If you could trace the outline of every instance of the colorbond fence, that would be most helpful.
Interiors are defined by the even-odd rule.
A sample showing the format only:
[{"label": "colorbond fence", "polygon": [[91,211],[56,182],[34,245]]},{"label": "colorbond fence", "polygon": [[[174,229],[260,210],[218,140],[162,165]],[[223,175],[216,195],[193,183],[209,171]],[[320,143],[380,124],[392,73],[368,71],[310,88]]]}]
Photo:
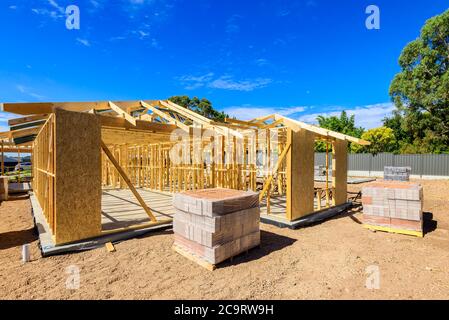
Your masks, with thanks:
[{"label": "colorbond fence", "polygon": [[[445,177],[449,178],[449,154],[421,154],[399,155],[388,153],[382,153],[377,155],[367,154],[348,154],[348,170],[352,175],[381,176],[385,166],[396,166],[400,167],[407,166],[412,168],[411,174],[415,176],[426,176]],[[315,165],[325,165],[325,153],[315,153]]]}]

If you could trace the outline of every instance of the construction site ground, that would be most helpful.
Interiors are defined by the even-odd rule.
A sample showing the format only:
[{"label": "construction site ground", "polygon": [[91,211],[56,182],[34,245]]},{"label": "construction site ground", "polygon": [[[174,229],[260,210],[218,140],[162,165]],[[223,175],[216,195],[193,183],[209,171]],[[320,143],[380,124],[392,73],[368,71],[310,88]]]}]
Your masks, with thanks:
[{"label": "construction site ground", "polygon": [[[3,202],[0,207],[0,299],[449,299],[449,180],[432,181],[419,180],[424,187],[425,238],[368,231],[359,222],[361,213],[358,208],[320,224],[297,230],[283,229],[268,225],[261,224],[261,247],[234,258],[232,262],[226,262],[211,272],[183,257],[172,250],[173,234],[171,230],[148,234],[142,237],[115,244],[116,252],[108,252],[105,247],[83,252],[42,258],[34,229],[29,199]],[[21,258],[22,244],[31,243],[31,262],[23,264]],[[67,288],[77,267],[80,273],[79,289]],[[367,288],[367,282],[372,284],[373,270],[379,270],[379,289]],[[364,184],[347,186],[350,191],[359,191]]]}]

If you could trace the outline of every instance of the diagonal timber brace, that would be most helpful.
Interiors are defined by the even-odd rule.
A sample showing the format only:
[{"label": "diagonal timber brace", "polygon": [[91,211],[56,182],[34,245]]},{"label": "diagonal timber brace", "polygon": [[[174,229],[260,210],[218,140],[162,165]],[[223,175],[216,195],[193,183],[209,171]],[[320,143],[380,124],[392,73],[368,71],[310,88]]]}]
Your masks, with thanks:
[{"label": "diagonal timber brace", "polygon": [[153,222],[154,222],[158,221],[151,211],[133,185],[128,177],[115,158],[111,152],[103,141],[101,141],[101,145],[102,149],[119,173],[122,178],[128,186],[142,207]]}]

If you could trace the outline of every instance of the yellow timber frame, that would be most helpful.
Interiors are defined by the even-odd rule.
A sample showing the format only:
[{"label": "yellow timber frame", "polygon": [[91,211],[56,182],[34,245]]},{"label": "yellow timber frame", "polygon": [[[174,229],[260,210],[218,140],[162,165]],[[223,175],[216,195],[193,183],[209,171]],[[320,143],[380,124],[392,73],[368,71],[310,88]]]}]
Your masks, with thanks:
[{"label": "yellow timber frame", "polygon": [[[34,178],[33,185],[36,196],[50,225],[57,244],[71,242],[104,234],[101,228],[101,188],[129,188],[152,221],[148,224],[108,231],[115,232],[171,222],[157,220],[151,212],[151,203],[146,204],[137,192],[136,187],[173,193],[182,191],[217,187],[260,191],[260,200],[265,203],[267,214],[271,214],[270,201],[273,197],[284,197],[286,202],[285,220],[292,221],[323,209],[343,204],[347,201],[347,142],[368,145],[366,141],[318,127],[275,114],[246,121],[226,118],[224,123],[211,120],[193,111],[166,100],[147,100],[143,101],[120,101],[49,103],[1,103],[2,110],[26,116],[11,122],[32,123],[45,117],[46,122],[23,130],[28,130],[25,134],[38,134],[32,145]],[[314,188],[314,149],[316,141],[323,141],[327,148],[325,185],[321,188]],[[332,172],[328,171],[330,165],[329,156],[332,152]]]}]

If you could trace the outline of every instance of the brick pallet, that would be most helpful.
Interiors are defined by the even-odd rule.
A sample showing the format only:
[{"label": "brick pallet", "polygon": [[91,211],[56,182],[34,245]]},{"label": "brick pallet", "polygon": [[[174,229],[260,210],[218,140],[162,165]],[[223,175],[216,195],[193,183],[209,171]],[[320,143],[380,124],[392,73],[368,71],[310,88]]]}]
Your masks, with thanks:
[{"label": "brick pallet", "polygon": [[423,189],[421,185],[415,183],[390,181],[380,181],[371,183],[362,188],[363,217],[364,227],[374,230],[384,231],[412,235],[423,237]]},{"label": "brick pallet", "polygon": [[175,194],[173,200],[175,211],[173,222],[173,229],[175,234],[174,249],[178,252],[212,271],[217,264],[259,245],[260,241],[260,232],[259,225],[260,219],[259,196],[256,192],[217,188],[203,190],[191,191]]},{"label": "brick pallet", "polygon": [[390,167],[386,166],[385,168],[384,166],[384,180],[389,181],[409,181],[409,179],[411,171],[411,167]]}]

